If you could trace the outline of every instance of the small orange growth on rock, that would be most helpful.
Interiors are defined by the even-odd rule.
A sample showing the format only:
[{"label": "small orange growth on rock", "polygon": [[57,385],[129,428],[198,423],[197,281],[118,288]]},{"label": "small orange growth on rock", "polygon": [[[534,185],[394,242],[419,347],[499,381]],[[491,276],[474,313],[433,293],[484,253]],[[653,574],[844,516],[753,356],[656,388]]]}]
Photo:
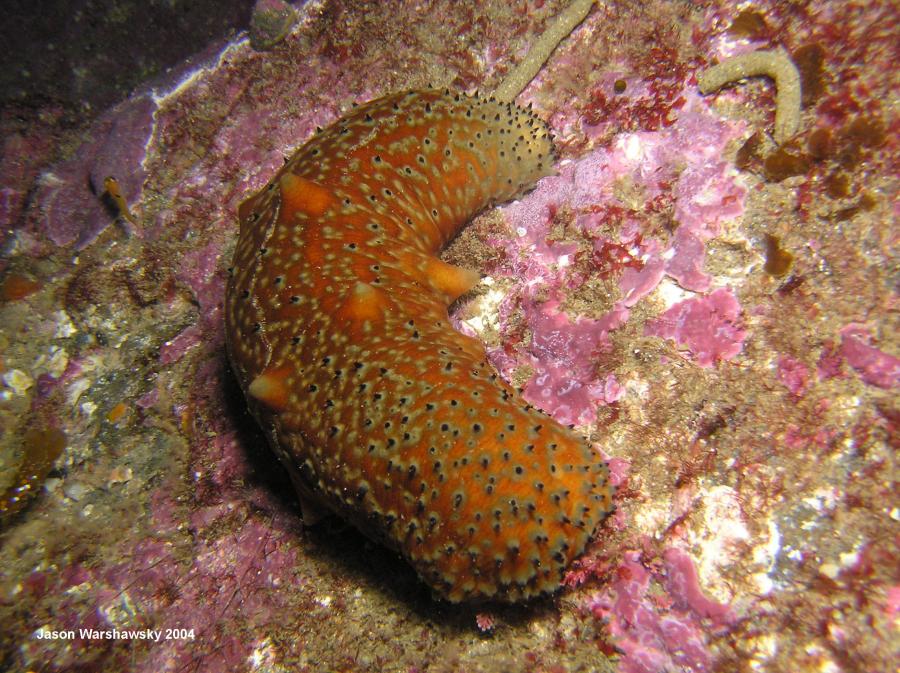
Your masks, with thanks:
[{"label": "small orange growth on rock", "polygon": [[819,128],[810,133],[807,143],[808,150],[811,157],[819,162],[832,156],[834,150],[832,132],[826,128]]},{"label": "small orange growth on rock", "polygon": [[810,43],[800,47],[792,54],[792,58],[800,74],[802,88],[801,101],[804,108],[812,105],[821,95],[824,91],[824,85],[823,76],[824,72],[825,52],[824,48],[818,43]]},{"label": "small orange growth on rock", "polygon": [[868,116],[861,116],[856,118],[844,127],[841,132],[842,138],[845,142],[854,144],[868,148],[874,148],[883,144],[886,140],[886,136],[884,124],[880,118]]},{"label": "small orange growth on rock", "polygon": [[783,249],[779,238],[770,234],[765,234],[766,252],[766,260],[764,266],[764,270],[770,275],[778,277],[786,275],[790,269],[794,260],[794,256],[789,252]]},{"label": "small orange growth on rock", "polygon": [[39,282],[19,273],[11,272],[4,279],[0,291],[0,298],[7,302],[20,300],[32,294],[41,288],[41,284]]},{"label": "small orange growth on rock", "polygon": [[127,405],[123,402],[119,402],[107,413],[106,417],[109,422],[115,423],[122,418],[127,410]]},{"label": "small orange growth on rock", "polygon": [[849,169],[854,169],[864,162],[867,154],[866,150],[879,147],[886,141],[886,133],[883,121],[878,116],[859,116],[846,124],[839,133],[838,142],[840,147],[837,157],[838,163]]},{"label": "small orange growth on rock", "polygon": [[182,411],[180,418],[180,425],[183,432],[188,433],[192,431],[194,421],[194,417],[191,409],[188,407]]},{"label": "small orange growth on rock", "polygon": [[801,175],[805,174],[811,167],[811,162],[809,156],[804,154],[789,151],[784,146],[767,156],[764,162],[764,169],[768,180],[772,182],[779,182],[789,177]]},{"label": "small orange growth on rock", "polygon": [[875,206],[877,202],[874,196],[868,193],[863,193],[860,197],[859,201],[854,205],[838,210],[834,215],[835,221],[845,221],[849,220],[861,212],[867,212],[872,210]]},{"label": "small orange growth on rock", "polygon": [[846,174],[837,171],[828,175],[824,180],[825,191],[828,196],[834,199],[842,198],[848,196],[850,192],[850,180]]},{"label": "small orange growth on rock", "polygon": [[733,21],[728,31],[737,37],[746,37],[752,39],[760,39],[766,36],[768,29],[764,16],[760,12],[749,9],[745,9],[738,14]]},{"label": "small orange growth on rock", "polygon": [[53,427],[43,429],[30,429],[24,433],[22,444],[23,458],[12,484],[0,497],[0,516],[11,515],[21,510],[35,495],[67,443],[66,435],[60,430]]},{"label": "small orange growth on rock", "polygon": [[752,134],[744,143],[737,152],[735,163],[742,170],[747,170],[759,157],[761,142],[761,134],[757,132]]}]

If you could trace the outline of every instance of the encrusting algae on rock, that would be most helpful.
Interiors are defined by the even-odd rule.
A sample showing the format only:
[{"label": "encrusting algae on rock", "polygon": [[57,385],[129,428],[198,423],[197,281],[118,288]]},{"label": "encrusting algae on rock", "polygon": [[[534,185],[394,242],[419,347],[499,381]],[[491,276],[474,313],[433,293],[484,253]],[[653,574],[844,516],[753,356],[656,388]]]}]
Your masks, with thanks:
[{"label": "encrusting algae on rock", "polygon": [[26,430],[22,439],[22,460],[8,488],[0,494],[0,522],[22,510],[38,492],[41,485],[66,446],[67,440],[66,435],[60,430],[55,428],[33,429]]},{"label": "encrusting algae on rock", "polygon": [[[500,85],[501,100],[430,89],[390,95],[359,107],[301,147],[262,191],[240,205],[241,230],[226,294],[226,332],[230,357],[252,409],[304,500],[322,504],[354,523],[364,533],[400,551],[436,593],[452,601],[475,600],[518,601],[557,589],[569,564],[581,553],[598,524],[613,508],[607,466],[586,442],[519,398],[488,364],[482,344],[454,330],[447,316],[448,305],[478,282],[478,273],[444,263],[435,255],[469,219],[488,206],[518,197],[553,170],[555,154],[548,126],[533,114],[509,101],[531,77],[518,71],[517,83]],[[579,2],[575,8],[585,13],[591,4]]]}]

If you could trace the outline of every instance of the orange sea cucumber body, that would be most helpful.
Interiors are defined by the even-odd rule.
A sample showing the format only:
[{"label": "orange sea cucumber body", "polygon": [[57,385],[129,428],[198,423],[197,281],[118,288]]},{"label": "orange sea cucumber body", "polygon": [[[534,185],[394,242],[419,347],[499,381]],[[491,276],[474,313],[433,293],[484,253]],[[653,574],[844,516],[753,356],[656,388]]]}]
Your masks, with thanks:
[{"label": "orange sea cucumber body", "polygon": [[226,329],[229,354],[252,409],[302,496],[328,506],[371,536],[400,551],[435,592],[453,601],[488,599],[514,601],[556,589],[567,565],[581,552],[597,524],[612,509],[607,467],[586,443],[522,400],[490,367],[481,344],[452,329],[446,307],[478,280],[477,274],[441,262],[435,254],[477,211],[515,197],[552,171],[553,147],[545,124],[529,112],[509,103],[428,89],[393,95],[363,105],[303,145],[266,187],[240,206],[241,229],[226,296]]}]

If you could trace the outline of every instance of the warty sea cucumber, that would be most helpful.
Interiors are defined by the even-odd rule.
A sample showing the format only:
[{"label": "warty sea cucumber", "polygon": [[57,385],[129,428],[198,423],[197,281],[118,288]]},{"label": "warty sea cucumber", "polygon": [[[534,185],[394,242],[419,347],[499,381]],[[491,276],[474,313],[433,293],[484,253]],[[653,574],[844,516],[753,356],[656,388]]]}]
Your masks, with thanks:
[{"label": "warty sea cucumber", "polygon": [[239,206],[240,232],[226,294],[226,332],[229,355],[252,409],[303,498],[327,506],[370,536],[400,551],[434,592],[450,600],[520,600],[557,589],[567,566],[581,553],[597,525],[613,508],[607,466],[586,442],[522,400],[488,365],[482,344],[453,330],[447,315],[448,305],[478,282],[478,273],[443,263],[435,254],[473,215],[492,204],[515,198],[553,170],[555,154],[548,126],[528,110],[498,99],[430,89],[390,95],[359,107],[303,145],[262,191]]}]

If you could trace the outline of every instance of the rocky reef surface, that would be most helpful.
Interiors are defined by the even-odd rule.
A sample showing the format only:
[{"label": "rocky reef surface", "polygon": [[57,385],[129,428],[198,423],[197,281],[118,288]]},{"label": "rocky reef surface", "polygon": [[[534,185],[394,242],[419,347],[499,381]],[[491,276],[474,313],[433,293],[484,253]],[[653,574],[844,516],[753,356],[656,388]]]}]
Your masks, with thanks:
[{"label": "rocky reef surface", "polygon": [[[562,159],[526,198],[481,214],[445,252],[446,260],[480,270],[485,280],[453,308],[457,326],[485,342],[493,365],[534,404],[589,436],[614,470],[617,508],[554,598],[519,606],[452,606],[436,601],[395,556],[333,519],[305,527],[293,491],[245,409],[223,357],[223,282],[237,236],[236,205],[265,182],[296,147],[358,102],[429,83],[468,91],[493,89],[566,3],[542,0],[500,3],[324,1],[288,4],[260,1],[244,33],[211,47],[80,126],[57,102],[5,108],[0,117],[0,218],[3,240],[0,280],[0,505],[0,661],[11,670],[72,671],[623,671],[888,671],[898,658],[897,474],[900,368],[897,315],[898,177],[897,27],[888,2],[812,2],[598,3],[519,97],[552,125]],[[801,130],[780,144],[771,139],[776,95],[770,79],[750,78],[703,97],[696,75],[715,62],[760,49],[785,49],[802,75]],[[112,175],[124,201],[116,201],[103,183]]]}]

